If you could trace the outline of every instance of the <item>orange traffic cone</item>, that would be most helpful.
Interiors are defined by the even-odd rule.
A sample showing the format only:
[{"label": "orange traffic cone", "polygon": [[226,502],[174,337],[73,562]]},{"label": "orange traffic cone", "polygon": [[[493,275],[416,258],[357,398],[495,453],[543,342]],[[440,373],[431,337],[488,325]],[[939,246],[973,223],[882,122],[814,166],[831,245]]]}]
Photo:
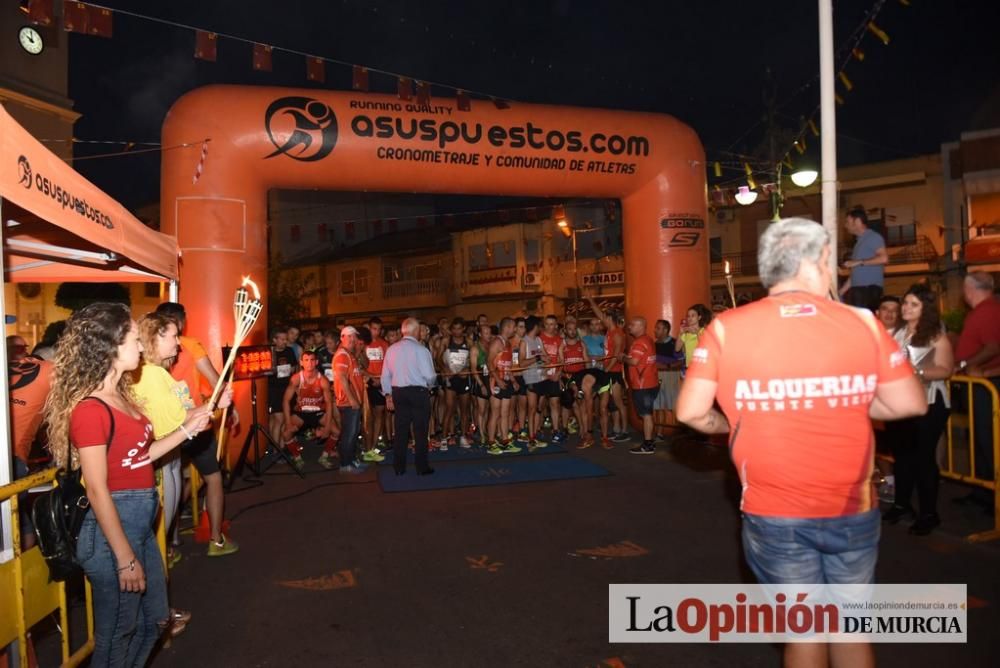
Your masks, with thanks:
[{"label": "orange traffic cone", "polygon": [[[208,543],[211,538],[211,526],[207,510],[203,510],[200,516],[198,525],[195,527],[194,536],[197,543]],[[222,532],[228,535],[230,526],[230,521],[224,519],[222,525]]]}]

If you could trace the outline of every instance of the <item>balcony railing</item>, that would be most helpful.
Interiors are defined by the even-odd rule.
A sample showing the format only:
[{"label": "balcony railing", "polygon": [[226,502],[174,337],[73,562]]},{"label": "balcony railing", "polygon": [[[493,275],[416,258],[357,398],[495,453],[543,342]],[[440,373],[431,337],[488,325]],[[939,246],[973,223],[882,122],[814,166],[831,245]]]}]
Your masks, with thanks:
[{"label": "balcony railing", "polygon": [[384,283],[382,288],[383,298],[399,298],[432,295],[443,295],[445,287],[445,282],[439,278],[428,278],[388,283]]},{"label": "balcony railing", "polygon": [[[889,256],[889,266],[918,263],[934,263],[938,257],[937,251],[930,239],[923,235],[917,235],[914,243],[903,246],[892,246],[887,249]],[[711,278],[716,279],[725,277],[725,262],[729,261],[731,274],[735,277],[743,277],[754,276],[758,275],[757,252],[726,254],[722,256],[722,261],[711,263]],[[848,258],[850,254],[850,246],[841,247],[840,257]]]}]

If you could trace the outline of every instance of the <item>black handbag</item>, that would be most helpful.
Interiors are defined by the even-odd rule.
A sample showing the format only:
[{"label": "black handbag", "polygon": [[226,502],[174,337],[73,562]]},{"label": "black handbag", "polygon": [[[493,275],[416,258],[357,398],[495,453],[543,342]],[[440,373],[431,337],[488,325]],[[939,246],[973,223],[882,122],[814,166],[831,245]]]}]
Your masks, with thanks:
[{"label": "black handbag", "polygon": [[[50,581],[65,581],[80,573],[82,569],[76,558],[76,547],[83,520],[91,507],[82,479],[82,469],[61,469],[56,477],[58,485],[35,500],[32,509],[32,518],[41,553],[49,569]],[[114,434],[115,428],[114,417],[110,407],[97,397],[90,397],[105,406],[110,417],[111,427],[107,441],[109,453]]]}]

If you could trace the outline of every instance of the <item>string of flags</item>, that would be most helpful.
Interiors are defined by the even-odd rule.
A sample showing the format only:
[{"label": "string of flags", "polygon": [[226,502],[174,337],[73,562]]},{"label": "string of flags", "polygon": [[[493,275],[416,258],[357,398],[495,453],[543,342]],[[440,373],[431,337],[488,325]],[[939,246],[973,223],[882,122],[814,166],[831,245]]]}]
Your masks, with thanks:
[{"label": "string of flags", "polygon": [[[223,39],[251,45],[252,51],[250,66],[254,71],[271,72],[273,68],[273,56],[276,51],[303,57],[306,81],[325,83],[327,64],[351,68],[352,89],[361,92],[369,91],[373,73],[395,82],[396,93],[400,99],[407,101],[412,99],[421,104],[429,103],[433,87],[446,89],[454,94],[458,111],[470,111],[473,97],[489,100],[500,110],[511,107],[508,99],[443,83],[427,81],[410,76],[260,42],[235,35],[222,33],[146,15],[129,10],[107,8],[96,3],[71,0],[61,0],[64,31],[111,39],[113,35],[113,22],[116,14],[191,31],[194,36],[193,55],[195,59],[210,62],[217,62],[219,41]],[[28,20],[35,24],[48,27],[56,24],[55,0],[21,0],[21,8],[28,16]]]},{"label": "string of flags", "polygon": [[[809,115],[804,116],[791,142],[781,154],[779,166],[763,163],[757,158],[745,155],[741,161],[711,160],[711,174],[717,179],[722,178],[724,170],[741,171],[742,175],[717,183],[713,186],[710,198],[713,205],[720,206],[732,206],[736,204],[736,196],[742,188],[759,189],[754,177],[774,178],[774,182],[763,183],[760,189],[766,196],[781,189],[776,179],[781,168],[790,173],[795,169],[795,161],[808,152],[810,139],[820,137],[819,117],[820,109],[818,103]],[[839,62],[837,73],[838,91],[834,94],[837,106],[846,104],[846,95],[856,88],[847,71],[849,65],[864,62],[867,57],[862,45],[866,37],[874,37],[884,46],[888,46],[891,40],[890,35],[875,22],[888,0],[876,0],[861,22],[850,35],[837,54]],[[897,0],[900,5],[908,8],[911,4],[910,0]]]}]

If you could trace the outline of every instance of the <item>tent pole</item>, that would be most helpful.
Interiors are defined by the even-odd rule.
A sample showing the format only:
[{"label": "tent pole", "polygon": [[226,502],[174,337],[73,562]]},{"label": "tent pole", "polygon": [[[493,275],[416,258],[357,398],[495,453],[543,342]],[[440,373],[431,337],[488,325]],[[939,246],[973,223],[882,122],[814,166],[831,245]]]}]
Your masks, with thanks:
[{"label": "tent pole", "polygon": [[179,292],[179,286],[177,280],[170,280],[168,284],[168,301],[173,302],[178,302]]},{"label": "tent pole", "polygon": [[[9,383],[5,372],[3,380],[0,384],[0,432],[3,436],[3,443],[0,447],[0,486],[10,483],[12,476],[12,440],[10,425],[10,416]],[[0,546],[4,547],[0,555],[0,564],[13,557],[13,540],[10,521],[11,504],[9,500],[0,505]],[[8,355],[5,330],[5,336],[0,339],[0,355],[6,371]],[[0,313],[6,314],[5,291],[0,291]],[[0,253],[0,276],[4,275],[3,253]],[[2,220],[2,209],[4,200],[0,197],[0,220]]]}]

